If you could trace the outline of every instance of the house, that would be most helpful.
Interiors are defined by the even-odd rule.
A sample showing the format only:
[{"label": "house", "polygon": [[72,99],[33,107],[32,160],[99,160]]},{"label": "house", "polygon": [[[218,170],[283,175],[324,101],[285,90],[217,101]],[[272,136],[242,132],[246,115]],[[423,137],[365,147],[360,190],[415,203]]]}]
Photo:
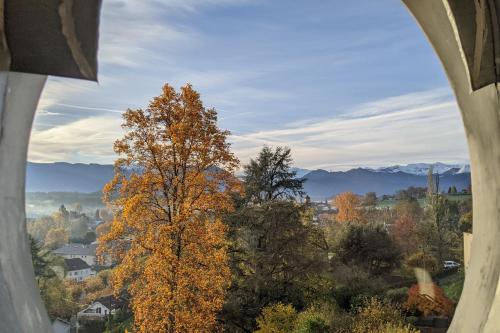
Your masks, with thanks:
[{"label": "house", "polygon": [[98,262],[97,251],[97,243],[93,243],[88,245],[76,243],[70,243],[59,248],[53,251],[53,253],[67,259],[79,258],[83,260],[90,266],[95,266],[99,264],[105,266],[111,266],[112,264],[111,258],[107,256],[104,264],[102,262]]},{"label": "house", "polygon": [[83,260],[79,258],[72,258],[70,259],[64,259],[67,270],[67,274],[66,277],[77,282],[81,282],[85,280],[90,276],[94,275],[94,271],[92,271],[90,266]]},{"label": "house", "polygon": [[70,243],[59,248],[53,251],[53,253],[67,259],[79,258],[86,262],[90,266],[95,266],[97,263],[97,258],[96,254],[97,244],[93,244],[87,245],[75,243]]},{"label": "house", "polygon": [[77,316],[79,318],[94,319],[101,319],[105,318],[108,314],[115,314],[117,310],[126,308],[127,304],[126,300],[122,297],[116,298],[112,295],[108,295],[99,298],[95,300],[86,308],[78,313]]},{"label": "house", "polygon": [[52,328],[54,333],[70,333],[71,328],[71,324],[63,319],[57,318],[52,322]]}]

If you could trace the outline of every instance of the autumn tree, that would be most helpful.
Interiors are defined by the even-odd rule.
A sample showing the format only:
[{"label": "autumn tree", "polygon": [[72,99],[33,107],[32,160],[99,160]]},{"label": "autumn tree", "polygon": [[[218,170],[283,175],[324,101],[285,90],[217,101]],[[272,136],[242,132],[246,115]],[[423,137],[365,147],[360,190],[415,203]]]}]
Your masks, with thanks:
[{"label": "autumn tree", "polygon": [[397,217],[407,216],[413,220],[416,223],[421,219],[423,214],[423,210],[419,203],[417,199],[413,198],[409,198],[407,199],[399,200],[394,207],[394,210]]},{"label": "autumn tree", "polygon": [[262,310],[262,314],[257,318],[257,322],[258,328],[254,333],[288,333],[294,331],[295,321],[297,317],[297,313],[293,306],[289,304],[285,305],[281,303],[277,303],[266,307]]},{"label": "autumn tree", "polygon": [[[387,302],[384,302],[376,298],[366,298],[364,301],[362,306],[355,309],[355,315],[350,333],[359,333],[378,332],[383,331],[383,329],[388,323],[400,329],[404,327],[404,318],[400,309],[396,306]],[[397,329],[389,332],[397,332]]]},{"label": "autumn tree", "polygon": [[216,110],[204,108],[198,93],[189,85],[182,87],[178,93],[168,84],[163,87],[162,94],[152,100],[146,109],[129,109],[123,114],[125,136],[115,142],[114,150],[120,157],[115,163],[115,178],[104,188],[104,199],[115,215],[110,232],[101,237],[100,252],[109,252],[119,263],[113,274],[113,284],[116,294],[126,287],[131,297],[131,305],[134,315],[135,332],[211,332],[216,324],[216,314],[221,309],[230,277],[226,249],[226,228],[219,217],[232,209],[231,191],[235,188],[236,182],[233,173],[238,164],[227,140],[229,132],[218,129]]},{"label": "autumn tree", "polygon": [[47,248],[51,249],[55,249],[63,245],[68,243],[69,239],[69,237],[67,231],[62,228],[57,228],[55,229],[51,229],[47,232],[44,243]]},{"label": "autumn tree", "polygon": [[408,268],[421,268],[427,270],[431,274],[438,272],[440,268],[439,264],[436,258],[429,254],[426,254],[422,252],[417,252],[406,259],[405,263]]},{"label": "autumn tree", "polygon": [[113,216],[112,212],[111,212],[107,209],[104,208],[99,210],[99,219],[103,221],[104,222],[110,222],[113,220]]},{"label": "autumn tree", "polygon": [[471,233],[472,231],[473,218],[472,217],[472,211],[469,211],[461,216],[459,222],[459,227],[462,232],[466,232]]},{"label": "autumn tree", "polygon": [[366,193],[363,199],[363,203],[362,201],[363,206],[366,206],[373,207],[377,205],[378,198],[375,192],[369,192],[367,193]]},{"label": "autumn tree", "polygon": [[104,235],[110,231],[111,229],[112,222],[102,222],[104,223],[100,223],[96,228],[96,230],[95,232],[97,237],[100,237]]},{"label": "autumn tree", "polygon": [[[432,315],[450,316],[454,310],[454,302],[448,298],[440,287],[433,283],[428,284],[415,284],[408,290],[408,298],[404,306],[409,310],[417,310],[427,316]],[[432,295],[427,294],[424,290],[430,290]]]},{"label": "autumn tree", "polygon": [[416,224],[414,220],[411,215],[406,215],[406,214],[398,217],[392,226],[391,231],[391,235],[394,240],[399,247],[406,256],[410,255],[416,251],[418,247],[418,237],[416,233]]},{"label": "autumn tree", "polygon": [[44,242],[46,236],[49,230],[52,229],[57,228],[56,224],[53,218],[49,216],[45,216],[36,219],[28,224],[28,232],[35,240],[39,241]]},{"label": "autumn tree", "polygon": [[358,196],[351,192],[344,192],[334,197],[334,205],[338,208],[337,221],[342,222],[351,222],[364,223],[365,221],[362,211],[360,208],[361,202]]},{"label": "autumn tree", "polygon": [[82,288],[82,295],[84,295],[84,299],[87,304],[98,298],[111,294],[112,292],[109,279],[109,270],[102,270],[97,275],[87,278],[84,282],[79,284]]}]

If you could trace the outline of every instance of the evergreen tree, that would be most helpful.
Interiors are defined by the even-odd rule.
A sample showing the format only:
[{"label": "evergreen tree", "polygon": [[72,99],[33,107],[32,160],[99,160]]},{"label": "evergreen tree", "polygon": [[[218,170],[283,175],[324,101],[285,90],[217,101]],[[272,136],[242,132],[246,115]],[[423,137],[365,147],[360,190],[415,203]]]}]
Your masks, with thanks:
[{"label": "evergreen tree", "polygon": [[41,278],[49,278],[55,276],[54,271],[50,267],[50,257],[49,259],[50,253],[47,251],[43,251],[40,243],[30,236],[29,235],[30,248],[35,275],[37,282]]},{"label": "evergreen tree", "polygon": [[264,306],[281,301],[300,307],[304,305],[304,293],[310,278],[320,276],[327,263],[326,244],[322,235],[311,223],[312,217],[308,203],[299,203],[295,198],[303,195],[302,180],[295,179],[295,173],[290,170],[292,161],[289,149],[279,147],[273,150],[265,146],[256,160],[252,160],[245,168],[244,184],[245,196],[237,199],[238,205],[236,211],[227,218],[231,243],[230,254],[233,282],[223,312],[223,318],[228,332],[252,332],[255,328],[255,320]]},{"label": "evergreen tree", "polygon": [[255,203],[262,203],[268,201],[286,199],[292,199],[304,196],[303,185],[306,179],[296,179],[296,172],[291,170],[292,160],[290,148],[284,147],[278,147],[274,150],[266,145],[261,151],[256,160],[252,159],[249,164],[244,167],[245,174],[244,178],[246,195],[246,200]]}]

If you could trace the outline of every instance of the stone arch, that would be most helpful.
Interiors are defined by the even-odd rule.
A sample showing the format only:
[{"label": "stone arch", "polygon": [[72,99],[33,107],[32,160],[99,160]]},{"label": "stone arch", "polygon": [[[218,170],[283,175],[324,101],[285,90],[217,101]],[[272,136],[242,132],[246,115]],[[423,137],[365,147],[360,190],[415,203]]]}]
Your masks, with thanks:
[{"label": "stone arch", "polygon": [[465,128],[470,153],[472,182],[474,222],[473,231],[474,239],[472,243],[471,257],[462,295],[449,331],[465,333],[480,332],[500,332],[500,291],[498,287],[500,274],[500,95],[498,70],[500,66],[500,43],[497,13],[500,8],[500,0],[403,0],[420,25],[441,61],[457,100]]}]

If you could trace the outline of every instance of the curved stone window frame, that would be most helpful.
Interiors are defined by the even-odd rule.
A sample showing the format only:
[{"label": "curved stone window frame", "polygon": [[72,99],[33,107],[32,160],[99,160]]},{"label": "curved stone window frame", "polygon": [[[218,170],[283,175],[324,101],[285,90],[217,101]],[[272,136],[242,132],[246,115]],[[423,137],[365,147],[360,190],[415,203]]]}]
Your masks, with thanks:
[{"label": "curved stone window frame", "polygon": [[[500,291],[499,287],[500,269],[500,91],[498,84],[497,65],[500,61],[498,51],[498,21],[491,15],[500,5],[500,0],[402,0],[418,22],[438,56],[443,66],[458,103],[466,133],[471,163],[474,223],[473,228],[474,239],[471,248],[471,256],[462,294],[451,325],[448,332],[470,333],[475,332],[500,332]],[[476,42],[479,35],[483,40]]]},{"label": "curved stone window frame", "polygon": [[[471,163],[474,219],[474,240],[472,244],[471,257],[462,295],[449,331],[464,333],[487,332],[500,332],[500,129],[500,89],[497,83],[499,76],[499,49],[498,22],[495,17],[484,14],[500,8],[500,0],[402,0],[421,26],[441,61],[455,94],[461,112],[469,147]],[[25,217],[25,178],[28,142],[35,110],[47,76],[4,71],[0,73],[0,332],[41,333],[52,332],[51,325],[35,283],[28,242]],[[466,3],[465,7],[470,8],[474,5],[474,15],[465,15],[460,10],[460,3]],[[489,47],[487,37],[477,29],[485,26],[490,32]],[[3,43],[0,48],[0,62],[5,60]],[[476,42],[477,36],[484,36],[482,43]],[[480,52],[495,52],[484,57]],[[8,69],[8,64],[2,63],[2,70]],[[478,8],[485,11],[478,14]]]}]

